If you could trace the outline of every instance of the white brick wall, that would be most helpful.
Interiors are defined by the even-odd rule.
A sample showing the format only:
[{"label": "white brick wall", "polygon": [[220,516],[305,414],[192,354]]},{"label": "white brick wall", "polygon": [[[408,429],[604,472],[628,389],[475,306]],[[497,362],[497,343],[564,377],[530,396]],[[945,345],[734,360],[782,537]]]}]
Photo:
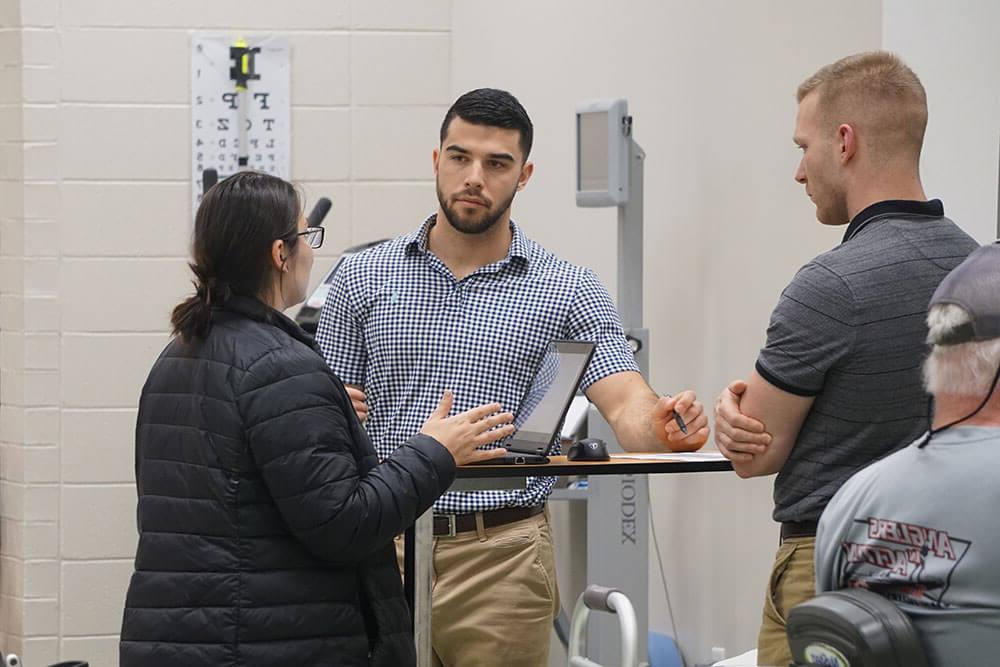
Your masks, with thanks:
[{"label": "white brick wall", "polygon": [[441,106],[421,107],[371,107],[357,108],[353,111],[352,144],[352,177],[358,181],[426,181],[432,167],[431,151],[439,144],[437,138],[447,104]]},{"label": "white brick wall", "polygon": [[116,409],[84,409],[64,407],[61,413],[62,420],[61,459],[61,479],[65,484],[82,483],[134,483],[133,455],[121,444],[130,442],[134,435],[136,412],[134,408]]},{"label": "white brick wall", "polygon": [[59,0],[32,0],[29,2],[21,2],[20,12],[22,25],[26,26],[41,27],[55,27],[57,20]]},{"label": "white brick wall", "polygon": [[[62,98],[63,103],[76,102],[138,104],[179,103],[188,98],[191,84],[189,69],[175,66],[189,57],[189,38],[185,31],[144,31],[140,40],[134,30],[86,29],[66,29],[61,31],[62,49],[68,56],[59,69]],[[168,134],[166,138],[177,141],[179,135]]]},{"label": "white brick wall", "polygon": [[[163,308],[162,304],[178,303],[191,291],[190,272],[184,258],[119,258],[95,257],[91,258],[65,258],[62,263],[61,319],[64,332],[162,332],[169,327],[169,308]],[[108,303],[124,305],[110,318],[105,310],[94,308],[94,295],[98,295]]]},{"label": "white brick wall", "polygon": [[[443,33],[402,35],[395,33],[358,33],[351,36],[351,80],[354,103],[362,105],[432,105],[448,104],[450,92],[450,68],[440,67],[438,63],[447,62],[450,56],[450,34]],[[398,54],[403,57],[387,59],[386,54]]]},{"label": "white brick wall", "polygon": [[351,118],[348,108],[312,107],[292,110],[292,173],[298,178],[308,181],[349,181],[351,170],[351,153],[346,149],[349,145],[351,134]]},{"label": "white brick wall", "polygon": [[61,193],[62,213],[59,218],[59,236],[64,258],[91,257],[121,257],[170,256],[181,258],[185,256],[190,240],[191,226],[184,223],[190,216],[189,186],[187,182],[81,181],[64,180]]},{"label": "white brick wall", "polygon": [[[433,182],[416,181],[403,183],[393,182],[375,182],[359,183],[353,190],[353,220],[355,238],[389,238],[412,231],[416,216],[422,218],[436,210],[436,196]],[[428,156],[427,165],[429,169],[431,164]]]},{"label": "white brick wall", "polygon": [[[322,107],[346,107],[351,105],[350,52],[351,37],[348,32],[319,34],[305,33],[294,35],[294,58],[297,65],[291,81],[291,92],[292,98],[297,106]],[[295,134],[300,134],[298,127],[293,125]],[[340,145],[331,142],[329,146]]]},{"label": "white brick wall", "polygon": [[80,560],[114,558],[130,559],[134,556],[137,539],[135,506],[136,496],[134,486],[130,484],[113,485],[93,484],[64,484],[61,490],[61,554],[64,559]]},{"label": "white brick wall", "polygon": [[170,308],[191,290],[186,261],[190,239],[189,56],[191,33],[202,31],[241,37],[273,33],[288,38],[292,55],[292,178],[302,185],[309,207],[321,195],[333,199],[324,248],[318,253],[312,282],[318,281],[338,253],[351,244],[411,231],[435,205],[430,156],[450,93],[450,0],[298,0],[292,5],[256,0],[125,2],[121,0],[0,0],[0,650],[18,652],[33,666],[79,657],[101,666],[116,664],[122,604],[136,546],[133,436],[137,397],[150,367],[167,340]]},{"label": "white brick wall", "polygon": [[102,666],[106,665],[110,666],[118,664],[118,629],[113,634],[105,636],[64,637],[59,644],[58,649],[63,656],[69,656],[86,657],[92,667],[98,665]]},{"label": "white brick wall", "polygon": [[62,630],[64,637],[96,635],[117,635],[120,629],[122,611],[127,585],[132,572],[132,561],[116,561],[64,562],[62,568],[64,594],[61,607]]},{"label": "white brick wall", "polygon": [[[104,27],[108,26],[141,30],[161,28],[234,30],[245,29],[274,32],[305,29],[312,30],[346,29],[350,24],[350,2],[346,0],[296,0],[293,12],[290,6],[271,2],[235,0],[218,0],[209,4],[198,0],[175,0],[164,2],[133,3],[126,0],[91,0],[79,1],[61,2],[59,21],[62,26]],[[22,0],[25,4],[34,0]]]},{"label": "white brick wall", "polygon": [[[62,403],[65,408],[130,408],[136,406],[140,390],[153,362],[168,340],[167,333],[151,334],[86,334],[66,331],[62,337]],[[169,303],[161,306],[169,308]],[[132,455],[129,449],[125,454]]]},{"label": "white brick wall", "polygon": [[66,103],[61,108],[63,133],[58,146],[58,151],[62,178],[77,180],[186,180],[190,170],[188,132],[191,111],[181,105],[163,106],[151,105],[115,106],[103,104]]},{"label": "white brick wall", "polygon": [[[59,346],[58,322],[52,317],[58,282],[58,248],[51,208],[39,198],[57,178],[55,146],[59,136],[58,107],[40,93],[34,73],[53,67],[58,58],[58,38],[53,28],[33,25],[48,16],[46,2],[27,10],[23,28],[19,2],[0,2],[0,66],[3,88],[0,115],[6,126],[0,135],[2,192],[0,214],[0,447],[0,648],[39,657],[54,656],[58,626],[59,575],[56,544],[59,496],[58,404]],[[32,98],[24,98],[24,81],[32,80]]]},{"label": "white brick wall", "polygon": [[368,30],[447,31],[451,30],[451,13],[450,2],[439,0],[408,0],[404,3],[393,0],[351,0],[351,26],[357,29]]}]

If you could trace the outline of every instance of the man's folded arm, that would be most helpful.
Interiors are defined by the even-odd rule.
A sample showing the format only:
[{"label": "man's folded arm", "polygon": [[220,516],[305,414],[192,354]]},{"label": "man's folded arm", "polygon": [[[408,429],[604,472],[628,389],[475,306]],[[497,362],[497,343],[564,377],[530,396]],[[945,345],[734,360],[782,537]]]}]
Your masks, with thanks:
[{"label": "man's folded arm", "polygon": [[762,454],[755,454],[750,461],[733,461],[734,470],[743,478],[771,475],[779,472],[790,455],[799,432],[812,405],[815,397],[794,394],[774,386],[755,370],[747,381],[747,388],[740,403],[740,412],[763,423],[766,432],[771,435],[771,441]]}]

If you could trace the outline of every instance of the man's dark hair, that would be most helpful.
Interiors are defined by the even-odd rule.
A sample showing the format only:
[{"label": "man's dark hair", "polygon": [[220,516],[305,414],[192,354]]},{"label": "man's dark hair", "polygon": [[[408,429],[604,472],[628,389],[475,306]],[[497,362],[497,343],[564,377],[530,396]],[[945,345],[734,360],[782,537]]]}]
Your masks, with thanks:
[{"label": "man's dark hair", "polygon": [[440,140],[443,144],[451,122],[456,116],[471,124],[517,130],[520,135],[519,146],[526,161],[532,147],[533,135],[533,126],[527,113],[518,100],[507,91],[489,88],[481,88],[464,93],[453,104],[444,117],[440,132]]}]

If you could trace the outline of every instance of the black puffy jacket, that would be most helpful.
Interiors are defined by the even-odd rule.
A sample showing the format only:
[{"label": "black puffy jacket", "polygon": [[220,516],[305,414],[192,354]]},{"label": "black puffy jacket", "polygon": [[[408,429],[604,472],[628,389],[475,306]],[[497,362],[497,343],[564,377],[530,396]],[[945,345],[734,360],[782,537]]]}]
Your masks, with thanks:
[{"label": "black puffy jacket", "polygon": [[454,477],[455,463],[447,450],[431,437],[416,434],[381,465],[340,380],[330,372],[310,337],[289,319],[254,299],[235,297],[215,313],[208,337],[186,344],[174,338],[154,364],[141,395],[136,433],[139,545],[125,606],[120,648],[120,667],[411,665],[415,662],[410,626],[392,541],[445,491]]}]

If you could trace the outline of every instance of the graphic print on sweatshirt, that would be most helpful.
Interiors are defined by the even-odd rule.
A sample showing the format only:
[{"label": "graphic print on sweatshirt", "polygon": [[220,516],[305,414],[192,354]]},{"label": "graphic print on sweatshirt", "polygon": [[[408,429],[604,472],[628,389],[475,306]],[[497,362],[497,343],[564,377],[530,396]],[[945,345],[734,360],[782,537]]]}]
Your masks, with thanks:
[{"label": "graphic print on sweatshirt", "polygon": [[947,530],[883,518],[854,519],[845,539],[841,543],[842,557],[839,561],[838,579],[842,588],[866,588],[895,601],[923,607],[945,608],[950,606],[946,598],[954,573],[971,548],[972,541],[949,534]]}]

